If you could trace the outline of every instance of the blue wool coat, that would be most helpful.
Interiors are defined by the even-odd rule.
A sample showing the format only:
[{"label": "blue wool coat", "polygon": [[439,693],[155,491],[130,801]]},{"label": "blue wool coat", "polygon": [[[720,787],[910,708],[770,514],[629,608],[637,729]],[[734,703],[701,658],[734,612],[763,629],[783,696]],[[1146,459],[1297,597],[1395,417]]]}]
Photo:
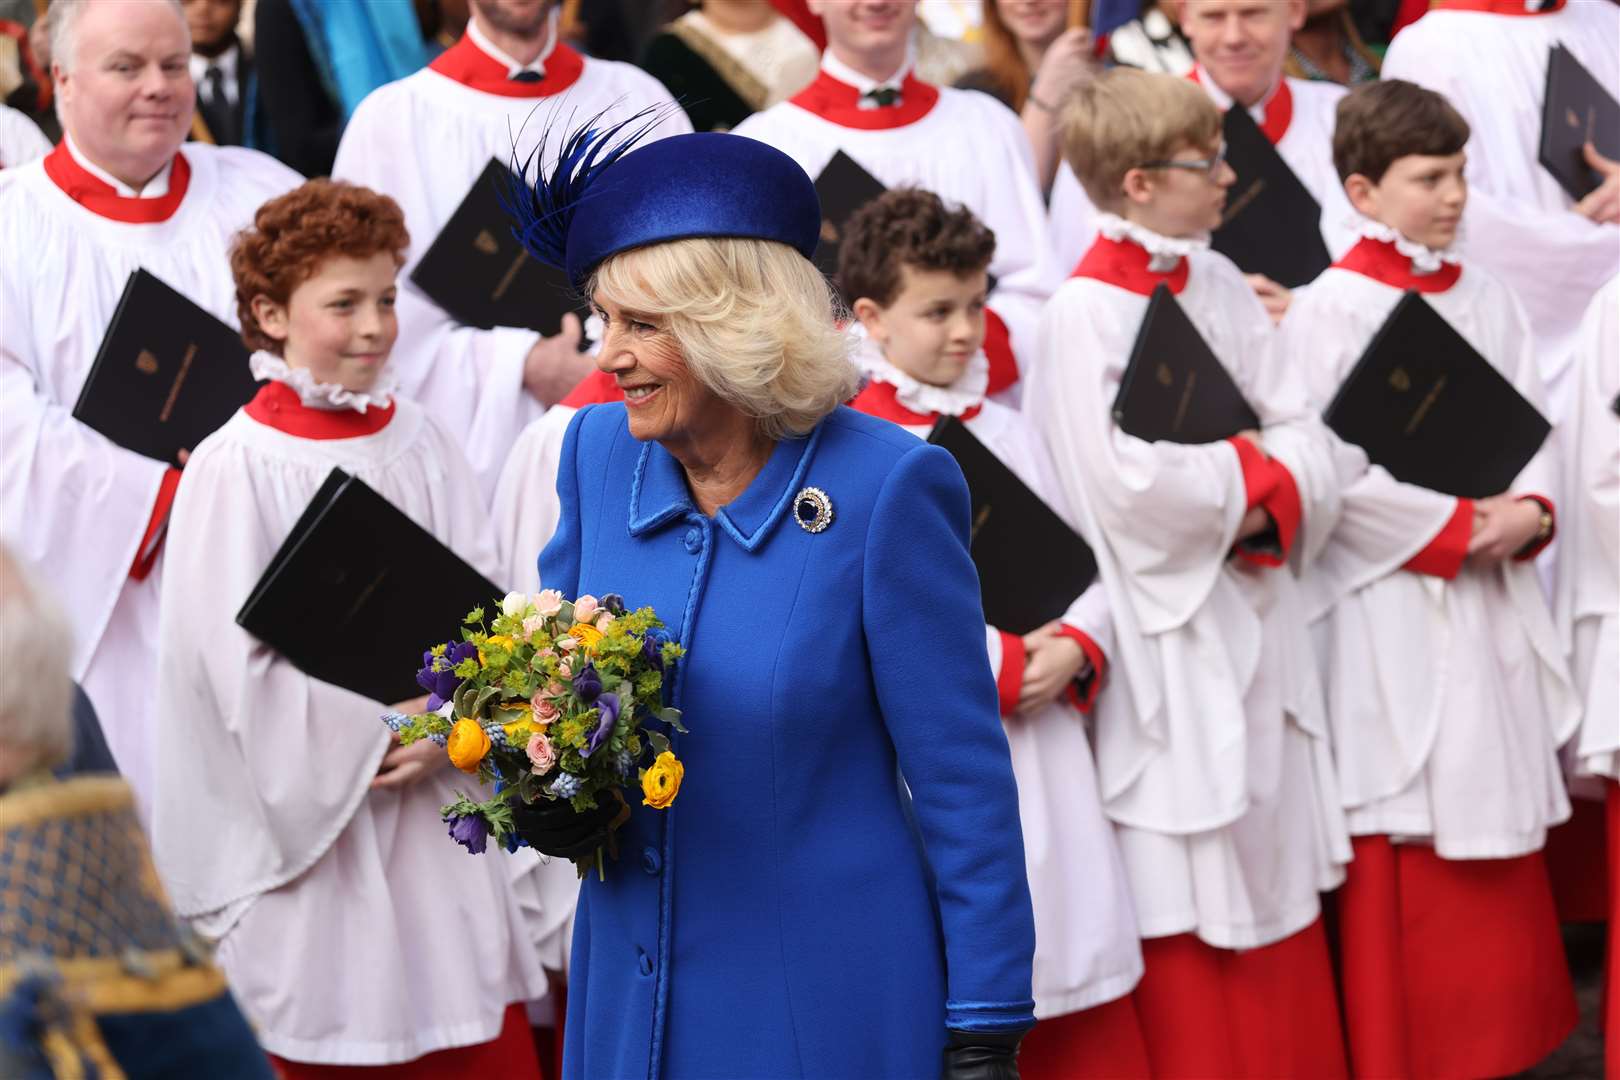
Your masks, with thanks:
[{"label": "blue wool coat", "polygon": [[[1032,1024],[1031,969],[1034,935],[1013,776],[987,657],[976,573],[969,557],[966,485],[950,455],[885,422],[840,407],[805,438],[782,440],[744,494],[709,518],[694,507],[679,464],[660,446],[631,437],[623,404],[586,407],[570,424],[559,465],[560,527],[541,557],[542,583],[570,595],[620,592],[630,608],[652,605],[687,651],[668,686],[691,734],[676,737],[686,779],[670,810],[635,805],[604,883],[589,875],[582,888],[570,978],[563,1073],[569,1078],[937,1078],[946,1029],[1009,1030]],[[810,485],[828,494],[835,517],[819,534],[795,523],[796,495]]]}]

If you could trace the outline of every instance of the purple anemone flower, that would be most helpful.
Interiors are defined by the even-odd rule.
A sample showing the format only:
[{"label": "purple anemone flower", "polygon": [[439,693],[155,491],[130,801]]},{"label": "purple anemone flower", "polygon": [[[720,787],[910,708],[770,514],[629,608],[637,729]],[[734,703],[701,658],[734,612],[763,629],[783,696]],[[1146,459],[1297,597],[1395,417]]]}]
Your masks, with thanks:
[{"label": "purple anemone flower", "polygon": [[429,711],[436,711],[454,694],[462,679],[454,674],[455,667],[468,658],[477,658],[477,647],[469,642],[448,644],[442,657],[434,657],[431,650],[424,653],[424,666],[417,672],[416,683],[430,694],[427,707]]},{"label": "purple anemone flower", "polygon": [[594,667],[594,663],[587,663],[585,667],[575,675],[572,681],[573,689],[587,707],[595,704],[603,689],[603,685],[599,674]]},{"label": "purple anemone flower", "polygon": [[601,693],[595,702],[600,714],[599,722],[589,738],[587,747],[581,753],[581,757],[588,757],[608,741],[621,710],[620,699],[616,693]]},{"label": "purple anemone flower", "polygon": [[445,819],[449,826],[449,836],[462,845],[472,854],[484,854],[489,833],[488,826],[482,816],[474,815],[453,815]]}]

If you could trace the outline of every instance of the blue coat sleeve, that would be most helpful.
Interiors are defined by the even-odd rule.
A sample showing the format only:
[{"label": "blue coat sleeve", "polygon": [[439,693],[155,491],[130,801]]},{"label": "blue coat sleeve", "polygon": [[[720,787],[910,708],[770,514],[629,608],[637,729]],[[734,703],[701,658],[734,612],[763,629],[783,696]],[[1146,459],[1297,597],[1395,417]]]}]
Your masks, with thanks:
[{"label": "blue coat sleeve", "polygon": [[559,503],[559,516],[555,532],[539,556],[538,569],[542,588],[559,590],[566,599],[573,599],[577,594],[581,557],[581,541],[578,460],[578,449],[582,428],[594,406],[586,406],[575,415],[567,428],[559,457],[556,492]]},{"label": "blue coat sleeve", "polygon": [[935,878],[947,963],[947,1027],[970,1031],[1013,1031],[1033,1025],[1032,974],[1034,931],[1014,777],[985,644],[978,578],[969,553],[969,497],[962,475],[947,451],[921,444],[901,458],[883,484],[868,531],[863,586],[863,624],[871,668],[885,722],[895,746]]}]

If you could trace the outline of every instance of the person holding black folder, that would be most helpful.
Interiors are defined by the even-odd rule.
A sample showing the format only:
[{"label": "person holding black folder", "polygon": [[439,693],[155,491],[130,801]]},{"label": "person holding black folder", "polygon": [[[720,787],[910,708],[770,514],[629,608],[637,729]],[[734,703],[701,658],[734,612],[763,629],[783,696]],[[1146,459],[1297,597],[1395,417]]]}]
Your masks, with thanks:
[{"label": "person holding black folder", "polygon": [[[1407,80],[1443,94],[1471,126],[1467,168],[1470,196],[1460,247],[1466,258],[1500,278],[1525,305],[1538,341],[1538,360],[1555,422],[1568,412],[1566,376],[1576,329],[1590,299],[1620,268],[1620,164],[1590,157],[1606,172],[1602,190],[1578,202],[1538,160],[1547,111],[1547,79],[1552,49],[1564,48],[1610,96],[1620,100],[1620,5],[1602,0],[1434,0],[1431,11],[1396,35],[1386,54],[1383,77]],[[1587,104],[1571,98],[1552,114],[1556,123],[1573,107],[1579,120]]]},{"label": "person holding black folder", "polygon": [[[121,448],[71,415],[131,275],[144,269],[222,321],[236,322],[223,250],[261,202],[298,184],[298,176],[257,151],[183,144],[196,95],[186,65],[191,47],[179,3],[69,0],[52,4],[55,86],[65,137],[48,156],[0,173],[0,531],[26,557],[34,559],[76,621],[71,672],[86,689],[104,723],[107,739],[144,815],[151,803],[152,682],[163,530],[181,474],[178,468]],[[134,357],[115,377],[149,386],[159,372]],[[130,427],[162,428],[162,414],[131,409],[125,418]]]},{"label": "person holding black folder", "polygon": [[[1397,480],[1385,466],[1374,463],[1345,486],[1340,520],[1306,576],[1345,810],[1356,854],[1338,899],[1346,1021],[1356,1076],[1504,1075],[1528,1068],[1558,1045],[1577,1017],[1541,851],[1549,828],[1570,816],[1557,749],[1573,732],[1580,708],[1533,562],[1553,534],[1554,454],[1545,443],[1506,492],[1465,499],[1471,454],[1459,446],[1451,493]],[[1299,300],[1282,327],[1284,359],[1305,378],[1314,407],[1327,408],[1402,297],[1414,292],[1464,339],[1419,344],[1429,354],[1471,346],[1534,406],[1543,402],[1534,339],[1522,307],[1505,285],[1452,251],[1469,193],[1463,174],[1469,126],[1442,96],[1408,82],[1388,80],[1354,90],[1340,105],[1333,151],[1350,200],[1363,217],[1362,239]],[[1397,367],[1381,378],[1398,394],[1443,395],[1447,380],[1419,384],[1416,373]],[[1410,433],[1425,413],[1399,409],[1400,396],[1378,412]]]},{"label": "person holding black folder", "polygon": [[768,143],[793,157],[810,176],[819,178],[840,150],[884,186],[916,185],[966,207],[995,232],[999,243],[989,271],[996,283],[990,298],[992,329],[990,392],[1016,404],[1019,374],[1033,355],[1039,310],[1060,278],[1049,245],[1045,211],[1024,130],[1015,112],[983,93],[929,84],[916,77],[913,35],[917,22],[914,2],[880,5],[835,0],[810,0],[810,8],[825,22],[828,39],[818,78],[796,96],[745,119],[734,132]]},{"label": "person holding black folder", "polygon": [[[1110,824],[1102,813],[1085,725],[1104,682],[1113,633],[1104,587],[1095,581],[1070,602],[1060,621],[1018,635],[988,624],[985,629],[1018,786],[1028,874],[1036,921],[1035,994],[1038,1023],[1021,1045],[1019,1063],[1023,1079],[1146,1076],[1150,1065],[1131,997],[1142,963],[1131,898]],[[1020,414],[986,397],[989,363],[982,350],[987,273],[996,238],[967,209],[950,209],[933,193],[900,187],[857,210],[843,231],[838,278],[862,327],[855,357],[869,381],[850,406],[926,437],[940,417],[954,417],[1064,519],[1093,524],[1069,512],[1045,449]],[[1029,574],[1041,575],[1040,553],[1030,552]],[[1021,553],[1001,551],[989,557],[1015,559]]]},{"label": "person holding black folder", "polygon": [[[1221,115],[1190,81],[1117,67],[1077,94],[1065,117],[1065,155],[1100,210],[1101,236],[1044,313],[1041,351],[1025,400],[1031,421],[1044,437],[1070,505],[1090,506],[1100,530],[1094,549],[1114,621],[1113,684],[1096,705],[1097,765],[1105,813],[1114,821],[1142,932],[1145,973],[1134,995],[1155,1074],[1221,1077],[1344,1075],[1342,1036],[1318,893],[1338,885],[1350,853],[1332,767],[1322,702],[1293,565],[1306,565],[1335,514],[1342,456],[1355,459],[1309,412],[1295,374],[1276,360],[1271,320],[1236,267],[1202,239],[1219,218],[1232,175],[1221,160]],[[1191,411],[1212,403],[1181,372],[1186,355],[1206,348],[1220,364],[1260,427],[1205,444],[1145,440],[1127,433],[1114,418],[1115,401],[1153,293],[1162,288],[1201,339],[1131,361],[1151,384],[1186,385],[1179,397]],[[1226,426],[1221,417],[1203,417],[1199,427]]]},{"label": "person holding black folder", "polygon": [[[472,782],[452,770],[442,748],[428,741],[400,748],[378,718],[391,706],[309,676],[236,624],[235,614],[334,467],[355,476],[484,572],[494,570],[483,505],[470,468],[450,435],[420,405],[396,395],[387,365],[397,332],[395,281],[409,238],[394,201],[353,185],[318,179],[266,204],[230,252],[245,340],[266,383],[254,399],[194,451],[174,510],[158,650],[158,787],[152,833],[157,863],[177,912],[217,944],[217,957],[279,1073],[288,1080],[326,1076],[330,1066],[410,1064],[412,1077],[539,1076],[523,1002],[545,996],[545,983],[506,858],[473,859],[445,841],[439,810]],[[372,587],[434,590],[434,580],[396,579]],[[425,698],[394,706],[406,714],[424,710]],[[446,933],[450,911],[460,932]]]},{"label": "person holding black folder", "polygon": [[578,317],[565,315],[558,333],[544,338],[533,330],[509,326],[481,329],[463,325],[408,279],[491,160],[519,163],[538,153],[549,168],[560,148],[538,146],[548,117],[567,116],[610,123],[656,105],[658,135],[691,131],[689,119],[659,82],[631,64],[583,56],[558,36],[561,0],[470,0],[467,27],[461,39],[420,71],[376,89],[358,104],[345,126],[332,169],[332,177],[362,184],[399,201],[413,236],[399,295],[400,344],[396,365],[401,394],[427,406],[463,444],[487,503],[512,445],[522,428],[567,394],[591,367],[580,351]]}]

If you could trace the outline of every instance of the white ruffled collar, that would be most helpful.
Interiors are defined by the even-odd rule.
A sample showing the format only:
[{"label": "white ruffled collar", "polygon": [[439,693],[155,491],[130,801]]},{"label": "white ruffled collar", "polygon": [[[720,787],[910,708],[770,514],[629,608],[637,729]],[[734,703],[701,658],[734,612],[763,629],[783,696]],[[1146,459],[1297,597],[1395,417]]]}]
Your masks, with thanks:
[{"label": "white ruffled collar", "polygon": [[961,376],[949,386],[938,386],[922,382],[893,365],[883,356],[881,348],[858,322],[851,326],[851,333],[856,342],[853,357],[858,367],[874,380],[890,384],[896,389],[896,401],[915,413],[958,416],[983,403],[989,382],[989,361],[982,348],[970,359]]},{"label": "white ruffled collar", "polygon": [[1143,247],[1149,254],[1149,270],[1156,273],[1164,273],[1174,269],[1185,256],[1208,249],[1210,243],[1207,235],[1193,238],[1174,238],[1164,236],[1136,223],[1109,212],[1100,212],[1095,219],[1099,234],[1112,241],[1130,240]]},{"label": "white ruffled collar", "polygon": [[1437,250],[1409,239],[1393,227],[1357,213],[1346,222],[1361,236],[1373,240],[1392,244],[1398,253],[1410,259],[1413,273],[1419,275],[1434,273],[1446,264],[1459,265],[1462,258],[1455,252],[1455,246]]},{"label": "white ruffled collar", "polygon": [[385,408],[391,404],[397,385],[391,371],[385,370],[370,390],[365,392],[352,391],[338,385],[317,381],[308,370],[292,368],[280,357],[263,350],[254,352],[250,358],[250,370],[256,379],[280,382],[295,391],[304,406],[318,410],[333,411],[348,409],[361,413],[372,407]]}]

